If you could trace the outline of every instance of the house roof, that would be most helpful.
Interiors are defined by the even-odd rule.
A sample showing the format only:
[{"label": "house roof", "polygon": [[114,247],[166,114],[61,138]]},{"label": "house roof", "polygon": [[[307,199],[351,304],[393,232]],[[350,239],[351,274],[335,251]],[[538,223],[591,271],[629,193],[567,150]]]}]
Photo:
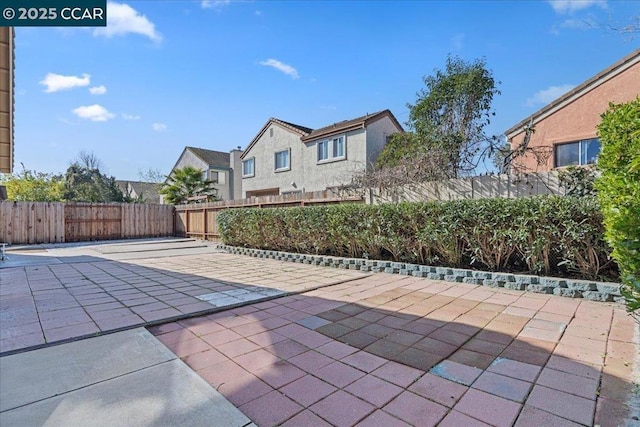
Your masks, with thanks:
[{"label": "house roof", "polygon": [[265,124],[247,146],[244,151],[240,158],[243,159],[249,151],[266,131],[272,123],[276,123],[284,128],[289,130],[300,135],[301,137],[309,134],[313,129],[299,125],[288,122],[278,119],[271,117]]},{"label": "house roof", "polygon": [[307,136],[301,137],[303,142],[309,141],[334,134],[341,133],[365,127],[371,123],[385,116],[389,117],[400,130],[404,130],[402,127],[393,115],[390,110],[386,109],[372,114],[367,114],[354,119],[341,121],[312,131]]},{"label": "house roof", "polygon": [[294,124],[275,118],[270,118],[248,145],[241,156],[242,160],[273,122],[300,135],[301,141],[305,142],[338,133],[342,133],[348,131],[366,127],[369,124],[385,116],[389,117],[398,128],[403,131],[402,127],[390,110],[386,109],[372,114],[369,114],[352,119],[339,122],[315,130],[304,126]]},{"label": "house roof", "polygon": [[190,151],[199,158],[210,166],[220,166],[229,167],[230,163],[230,153],[217,151],[194,147],[187,146],[185,149]]},{"label": "house roof", "polygon": [[604,83],[640,61],[640,49],[638,49],[623,58],[571,90],[534,113],[521,121],[506,131],[505,134],[509,140],[517,134],[521,132],[524,127],[533,120],[534,123],[554,113],[583,95]]},{"label": "house roof", "polygon": [[136,195],[142,195],[146,202],[155,203],[159,203],[160,201],[159,190],[160,184],[149,182],[134,181],[120,180],[116,180],[116,184],[125,195],[128,191],[128,186],[131,186]]}]

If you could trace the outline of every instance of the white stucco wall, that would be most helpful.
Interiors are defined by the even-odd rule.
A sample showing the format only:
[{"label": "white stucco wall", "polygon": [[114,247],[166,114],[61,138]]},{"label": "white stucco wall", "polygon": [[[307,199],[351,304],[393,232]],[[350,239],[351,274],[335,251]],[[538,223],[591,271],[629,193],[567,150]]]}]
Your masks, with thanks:
[{"label": "white stucco wall", "polygon": [[[298,191],[308,192],[325,190],[327,188],[349,183],[355,173],[360,173],[373,163],[386,143],[386,137],[399,131],[389,117],[384,117],[368,125],[367,129],[358,129],[350,132],[337,134],[303,143],[299,135],[276,124],[271,124],[246,154],[244,160],[255,158],[255,176],[242,178],[242,197],[246,197],[247,192],[266,189],[277,188],[279,193]],[[328,161],[318,162],[317,147],[318,142],[334,138],[344,135],[346,155],[344,159],[332,160],[331,153]],[[290,148],[290,163],[291,167],[290,171],[275,172],[275,153]],[[269,130],[273,128],[273,137]],[[329,149],[330,154],[332,149],[330,144]]]},{"label": "white stucco wall", "polygon": [[367,125],[367,139],[366,143],[367,149],[367,166],[370,167],[374,164],[378,156],[386,144],[387,138],[389,136],[400,131],[389,117],[384,116],[383,118]]},{"label": "white stucco wall", "polygon": [[[319,191],[331,187],[349,183],[354,173],[358,173],[364,170],[366,166],[366,132],[363,128],[346,133],[337,134],[330,137],[318,139],[304,144],[304,191]],[[329,143],[329,152],[330,157],[328,161],[318,162],[317,149],[318,143],[322,141],[335,138],[341,136],[345,136],[346,152],[346,156],[344,160],[332,160],[331,156],[332,147]]]},{"label": "white stucco wall", "polygon": [[242,188],[242,164],[240,158],[242,151],[233,149],[230,153],[230,166],[232,170],[230,173],[233,178],[233,192],[232,199],[239,199],[243,197]]},{"label": "white stucco wall", "polygon": [[[279,188],[281,192],[298,190],[290,184],[293,182],[298,183],[303,180],[302,155],[303,146],[299,135],[276,124],[271,124],[246,154],[242,160],[255,159],[254,170],[256,175],[242,178],[242,194],[245,198],[247,192],[272,188]],[[290,163],[291,169],[287,171],[275,172],[275,153],[290,148]],[[271,128],[274,132],[271,137]]]}]

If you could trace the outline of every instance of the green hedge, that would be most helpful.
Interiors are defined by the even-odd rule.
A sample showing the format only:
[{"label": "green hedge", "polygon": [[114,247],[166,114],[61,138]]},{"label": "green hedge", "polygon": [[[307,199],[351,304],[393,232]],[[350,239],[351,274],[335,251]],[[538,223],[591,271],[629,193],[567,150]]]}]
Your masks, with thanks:
[{"label": "green hedge", "polygon": [[640,311],[640,97],[634,101],[620,105],[611,105],[609,110],[602,116],[602,123],[597,127],[602,146],[602,150],[597,165],[602,174],[596,182],[599,200],[604,214],[606,230],[606,237],[613,249],[613,255],[620,268],[623,286],[622,293],[625,297],[629,311],[634,312]]},{"label": "green hedge", "polygon": [[615,268],[609,258],[610,251],[603,238],[604,229],[597,201],[593,198],[538,196],[532,198],[467,200],[440,202],[370,205],[348,204],[317,207],[260,209],[250,208],[229,209],[220,213],[218,221],[222,240],[228,245],[313,254],[319,254],[376,259],[391,259],[395,261],[490,270],[568,275],[594,279],[606,274],[610,280],[615,274]]}]

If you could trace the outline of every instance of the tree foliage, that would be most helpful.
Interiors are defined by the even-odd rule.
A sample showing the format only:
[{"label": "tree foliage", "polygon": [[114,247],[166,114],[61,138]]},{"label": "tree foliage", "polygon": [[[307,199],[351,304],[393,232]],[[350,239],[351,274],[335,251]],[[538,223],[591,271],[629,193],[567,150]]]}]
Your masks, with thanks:
[{"label": "tree foliage", "polygon": [[485,129],[494,113],[490,110],[494,96],[500,93],[492,73],[487,67],[484,59],[467,62],[457,57],[449,56],[444,70],[434,69],[434,74],[423,78],[425,87],[418,92],[415,104],[408,104],[410,134],[392,139],[379,158],[377,167],[392,167],[417,154],[436,153],[438,157],[443,157],[447,160],[443,166],[448,177],[456,177],[467,174],[475,169],[479,162],[489,156],[497,149],[498,138],[486,136]]},{"label": "tree foliage", "polygon": [[629,311],[637,313],[640,309],[640,97],[628,103],[618,105],[610,104],[609,108],[602,116],[598,131],[602,149],[597,162],[601,175],[596,182],[597,193],[602,208],[606,230],[606,238],[613,249],[612,255],[619,265],[623,284],[623,291]]},{"label": "tree foliage", "polygon": [[64,183],[61,177],[56,175],[28,170],[23,167],[22,172],[4,176],[0,179],[0,183],[7,187],[7,195],[9,200],[18,201],[35,201],[50,202],[61,201],[63,197],[64,187]]},{"label": "tree foliage", "polygon": [[215,182],[210,180],[204,180],[202,170],[189,166],[183,168],[174,170],[167,179],[167,183],[160,189],[160,193],[164,196],[165,201],[172,204],[181,204],[199,201],[213,201],[217,199],[217,194],[218,190],[214,187]]},{"label": "tree foliage", "polygon": [[108,176],[99,170],[102,165],[100,161],[93,153],[81,152],[78,157],[68,168],[64,177],[64,199],[68,201],[101,203],[114,202],[124,202],[122,191],[117,187],[114,176]]}]

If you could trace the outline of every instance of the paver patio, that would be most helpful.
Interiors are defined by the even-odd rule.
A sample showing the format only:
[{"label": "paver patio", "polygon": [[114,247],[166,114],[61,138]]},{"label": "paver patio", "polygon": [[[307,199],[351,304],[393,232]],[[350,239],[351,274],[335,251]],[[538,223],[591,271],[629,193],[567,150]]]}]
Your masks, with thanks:
[{"label": "paver patio", "polygon": [[638,328],[622,306],[527,293],[382,274],[376,274],[355,281],[201,317],[150,328],[155,335],[258,425],[424,425],[463,426],[474,425],[515,426],[631,425],[637,415],[637,370]]},{"label": "paver patio", "polygon": [[241,304],[247,301],[263,299],[290,292],[297,292],[361,277],[363,273],[352,271],[341,271],[312,266],[301,266],[283,262],[271,262],[222,253],[179,256],[168,258],[154,258],[152,250],[148,258],[114,261],[95,258],[91,261],[4,268],[0,269],[0,354],[44,344],[110,331],[144,325],[162,320],[214,310],[218,307]]},{"label": "paver patio", "polygon": [[[33,345],[31,339],[39,334],[42,339],[85,335],[85,324],[107,331],[120,324],[99,323],[102,310],[139,324],[170,319],[148,330],[257,425],[317,426],[474,425],[512,426],[633,425],[640,412],[638,401],[638,351],[640,332],[620,304],[594,302],[395,275],[362,273],[216,253],[157,259],[138,259],[125,262],[99,261],[1,270],[3,351]],[[245,298],[238,307],[198,317],[169,321],[174,315],[200,312],[203,303],[213,311],[217,300],[222,306],[258,289],[303,292],[257,303]],[[194,297],[214,293],[207,303]],[[234,291],[223,298],[218,293]],[[104,304],[104,310],[91,309]]]}]

